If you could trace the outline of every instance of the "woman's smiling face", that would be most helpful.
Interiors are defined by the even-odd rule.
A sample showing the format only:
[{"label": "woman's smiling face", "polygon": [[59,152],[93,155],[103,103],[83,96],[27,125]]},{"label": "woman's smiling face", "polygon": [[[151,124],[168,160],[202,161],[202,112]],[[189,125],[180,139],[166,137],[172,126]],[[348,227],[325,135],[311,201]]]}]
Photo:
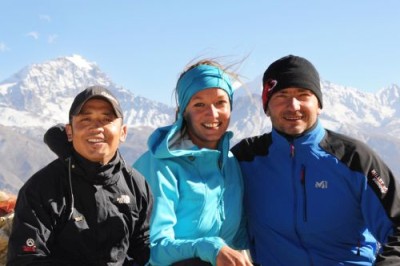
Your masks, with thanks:
[{"label": "woman's smiling face", "polygon": [[217,88],[209,88],[200,91],[193,95],[188,104],[184,113],[184,118],[186,122],[188,135],[192,142],[200,148],[216,149],[219,141],[228,128],[231,115],[230,101],[227,93],[223,89]]}]

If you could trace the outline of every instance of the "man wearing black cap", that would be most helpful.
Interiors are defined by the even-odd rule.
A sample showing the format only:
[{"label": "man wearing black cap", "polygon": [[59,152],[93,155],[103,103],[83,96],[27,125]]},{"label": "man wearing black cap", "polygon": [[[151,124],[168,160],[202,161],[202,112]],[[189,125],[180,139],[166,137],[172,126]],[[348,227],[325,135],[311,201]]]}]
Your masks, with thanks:
[{"label": "man wearing black cap", "polygon": [[327,266],[332,265],[400,265],[400,183],[381,159],[363,143],[343,135],[324,129],[318,118],[323,106],[323,101],[318,73],[313,65],[307,60],[301,57],[289,55],[272,63],[264,73],[262,98],[265,114],[270,117],[272,124],[272,131],[263,135],[245,139],[233,147],[232,151],[239,161],[243,173],[245,186],[245,209],[248,216],[248,230],[250,238],[250,249],[253,261],[263,265]]},{"label": "man wearing black cap", "polygon": [[72,103],[69,114],[69,123],[65,128],[68,139],[72,144],[69,154],[54,161],[32,176],[19,191],[12,233],[9,240],[8,265],[144,265],[149,259],[149,219],[152,206],[152,195],[143,176],[126,164],[118,151],[119,143],[125,141],[127,133],[127,126],[123,124],[123,113],[118,101],[106,88],[99,86],[92,86],[77,95]]}]

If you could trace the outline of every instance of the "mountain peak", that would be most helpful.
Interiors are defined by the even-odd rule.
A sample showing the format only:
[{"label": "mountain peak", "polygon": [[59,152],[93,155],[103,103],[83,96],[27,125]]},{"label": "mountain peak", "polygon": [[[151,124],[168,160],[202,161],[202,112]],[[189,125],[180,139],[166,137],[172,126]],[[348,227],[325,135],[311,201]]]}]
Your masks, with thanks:
[{"label": "mountain peak", "polygon": [[60,59],[65,59],[70,61],[71,63],[75,64],[78,68],[83,69],[90,70],[88,71],[92,70],[93,66],[95,66],[95,63],[91,63],[81,56],[76,54],[71,55],[73,56],[67,56]]},{"label": "mountain peak", "polygon": [[[29,127],[33,126],[40,127],[47,127],[60,122],[67,122],[68,120],[66,109],[70,106],[75,96],[84,89],[93,85],[101,85],[109,88],[120,99],[120,103],[124,108],[126,120],[131,125],[142,124],[154,126],[157,123],[170,119],[168,113],[174,113],[166,106],[160,106],[150,100],[146,100],[139,97],[135,97],[132,92],[125,89],[116,87],[106,74],[100,70],[96,63],[88,61],[83,57],[77,54],[69,56],[61,57],[41,63],[30,65],[19,72],[6,82],[0,83],[0,110],[3,114],[0,118],[0,124],[8,126]],[[131,108],[134,102],[135,108]],[[144,107],[146,110],[142,112]]]},{"label": "mountain peak", "polygon": [[56,114],[59,118],[64,118],[65,114],[65,107],[70,105],[74,96],[87,87],[93,85],[101,85],[109,87],[112,83],[105,73],[100,70],[95,63],[90,62],[79,55],[71,55],[73,56],[61,57],[53,60],[49,60],[42,63],[34,64],[24,68],[5,82],[0,85],[1,90],[0,97],[0,106],[4,107],[8,118],[3,116],[0,120],[0,124],[7,125],[17,124],[21,125],[42,124],[38,121],[48,121],[54,119]]}]

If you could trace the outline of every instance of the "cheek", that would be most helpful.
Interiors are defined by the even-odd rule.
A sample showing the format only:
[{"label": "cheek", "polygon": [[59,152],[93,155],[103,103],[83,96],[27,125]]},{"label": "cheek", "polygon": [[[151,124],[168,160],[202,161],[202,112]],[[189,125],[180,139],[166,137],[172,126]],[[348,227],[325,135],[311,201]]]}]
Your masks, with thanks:
[{"label": "cheek", "polygon": [[[103,127],[103,133],[108,139],[112,139],[119,138],[120,134],[120,127],[117,126],[112,124],[110,124]],[[98,133],[98,131],[95,132]]]},{"label": "cheek", "polygon": [[192,114],[194,113],[190,112],[185,112],[183,115],[183,117],[185,121],[187,124],[191,124],[193,120],[194,120],[196,116]]},{"label": "cheek", "polygon": [[88,130],[88,126],[84,124],[80,123],[75,123],[71,129],[71,133],[73,133],[73,135],[78,135],[85,134]]},{"label": "cheek", "polygon": [[120,138],[121,134],[122,134],[121,131],[121,127],[119,126],[114,125],[112,126],[107,128],[108,134],[109,134],[116,137]]},{"label": "cheek", "polygon": [[221,116],[225,117],[226,119],[230,119],[231,115],[231,111],[229,107],[228,107],[221,112]]},{"label": "cheek", "polygon": [[113,136],[115,140],[116,139],[117,139],[122,142],[125,141],[127,133],[127,129],[126,126],[122,125],[114,124],[112,124],[108,127],[107,128],[108,134]]}]

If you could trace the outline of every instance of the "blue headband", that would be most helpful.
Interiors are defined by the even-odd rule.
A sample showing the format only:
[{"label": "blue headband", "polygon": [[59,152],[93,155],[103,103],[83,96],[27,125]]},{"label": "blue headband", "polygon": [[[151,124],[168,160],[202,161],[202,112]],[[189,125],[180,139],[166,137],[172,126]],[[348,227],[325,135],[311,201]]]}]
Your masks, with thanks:
[{"label": "blue headband", "polygon": [[179,110],[179,115],[183,116],[182,115],[186,108],[192,96],[198,92],[208,88],[219,88],[224,90],[228,95],[230,102],[231,109],[232,109],[233,91],[231,83],[229,78],[227,74],[223,71],[217,67],[209,65],[199,65],[185,72],[182,77],[178,80],[177,87],[178,100]]}]

